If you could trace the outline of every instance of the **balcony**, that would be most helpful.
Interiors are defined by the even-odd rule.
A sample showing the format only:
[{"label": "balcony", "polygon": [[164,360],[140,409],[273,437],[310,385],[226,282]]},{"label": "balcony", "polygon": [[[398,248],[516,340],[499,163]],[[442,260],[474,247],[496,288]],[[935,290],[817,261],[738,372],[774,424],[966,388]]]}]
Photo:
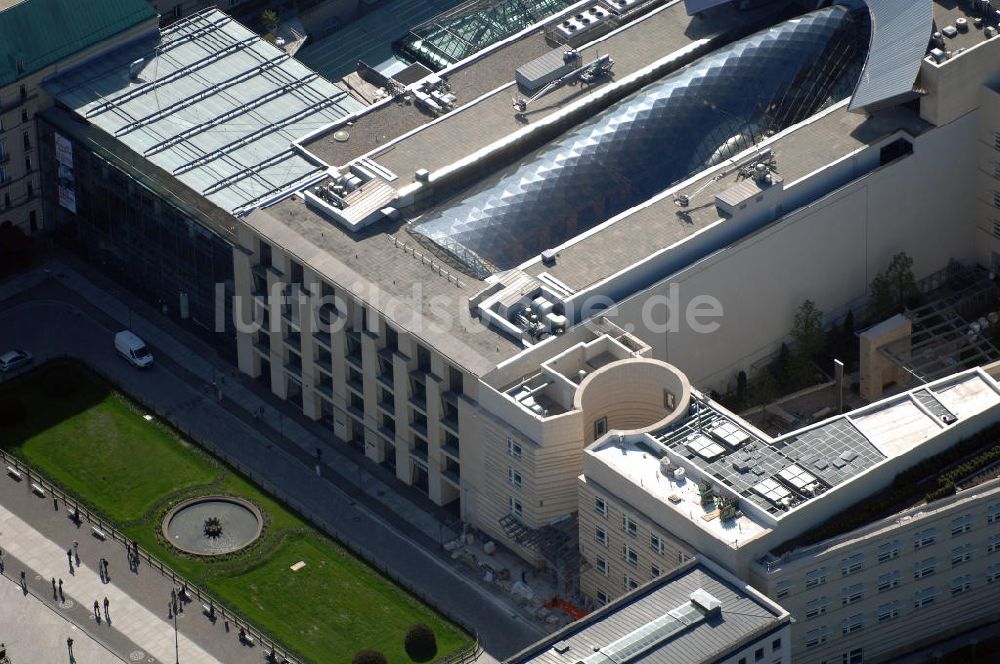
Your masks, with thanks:
[{"label": "balcony", "polygon": [[345,359],[353,366],[361,371],[363,366],[362,355],[361,333],[357,331],[349,331],[346,333],[347,341],[347,345]]},{"label": "balcony", "polygon": [[411,429],[422,437],[427,438],[427,431],[426,420],[422,421],[419,419],[415,419],[410,422]]},{"label": "balcony", "polygon": [[265,358],[263,359],[269,359],[271,351],[269,337],[267,333],[260,333],[257,338],[253,343],[253,348]]},{"label": "balcony", "polygon": [[332,337],[331,333],[327,332],[318,331],[313,333],[313,338],[320,344],[328,350],[332,350]]},{"label": "balcony", "polygon": [[394,400],[391,395],[384,395],[378,402],[378,407],[390,415],[394,415],[395,411],[395,405]]},{"label": "balcony", "polygon": [[421,445],[416,446],[410,450],[412,456],[421,461],[426,465],[428,460],[428,456],[426,446],[426,442]]},{"label": "balcony", "polygon": [[301,384],[302,378],[301,366],[300,362],[289,362],[284,365],[284,370],[292,379]]},{"label": "balcony", "polygon": [[346,382],[347,387],[351,389],[359,395],[363,397],[363,389],[364,391],[363,378],[359,375],[350,375]]}]

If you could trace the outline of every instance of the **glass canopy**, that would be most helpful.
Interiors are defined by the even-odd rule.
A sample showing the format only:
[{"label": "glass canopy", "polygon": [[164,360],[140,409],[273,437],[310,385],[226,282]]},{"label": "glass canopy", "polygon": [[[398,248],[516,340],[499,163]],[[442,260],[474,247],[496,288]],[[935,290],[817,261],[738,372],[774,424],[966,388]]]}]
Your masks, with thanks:
[{"label": "glass canopy", "polygon": [[686,177],[733,156],[765,137],[803,120],[850,94],[864,60],[868,39],[868,14],[835,5],[789,20],[728,45],[676,73],[646,87],[433,210],[413,229],[456,257],[480,277],[512,267],[648,199]]}]

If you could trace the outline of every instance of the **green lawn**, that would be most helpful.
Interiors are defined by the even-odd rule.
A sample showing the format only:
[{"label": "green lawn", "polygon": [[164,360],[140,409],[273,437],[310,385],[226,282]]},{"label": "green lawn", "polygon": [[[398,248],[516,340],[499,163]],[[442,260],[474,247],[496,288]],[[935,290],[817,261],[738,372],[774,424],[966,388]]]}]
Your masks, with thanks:
[{"label": "green lawn", "polygon": [[[258,488],[158,422],[144,420],[142,410],[77,363],[55,362],[0,386],[0,439],[4,448],[16,454],[121,527],[126,534],[186,578],[207,588],[224,602],[312,661],[349,663],[355,651],[366,647],[381,650],[393,664],[411,662],[401,647],[407,627],[420,621],[431,626],[437,636],[440,656],[470,644],[468,635],[300,519]],[[158,534],[162,516],[169,505],[187,496],[212,492],[242,496],[255,502],[269,517],[268,527],[259,543],[230,559],[220,561],[184,556],[162,541]],[[307,566],[293,573],[289,566],[303,560]]]}]

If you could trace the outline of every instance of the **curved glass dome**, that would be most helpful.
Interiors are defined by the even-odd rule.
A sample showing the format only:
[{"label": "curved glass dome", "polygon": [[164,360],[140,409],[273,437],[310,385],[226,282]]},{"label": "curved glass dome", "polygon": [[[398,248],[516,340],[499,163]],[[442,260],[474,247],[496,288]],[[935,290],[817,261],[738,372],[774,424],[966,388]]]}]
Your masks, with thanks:
[{"label": "curved glass dome", "polygon": [[726,46],[625,99],[427,214],[413,229],[450,253],[481,277],[515,266],[545,249],[553,247],[660,192],[676,182],[751,147],[756,140],[787,127],[848,96],[860,71],[868,41],[867,14],[833,6],[792,19]]}]

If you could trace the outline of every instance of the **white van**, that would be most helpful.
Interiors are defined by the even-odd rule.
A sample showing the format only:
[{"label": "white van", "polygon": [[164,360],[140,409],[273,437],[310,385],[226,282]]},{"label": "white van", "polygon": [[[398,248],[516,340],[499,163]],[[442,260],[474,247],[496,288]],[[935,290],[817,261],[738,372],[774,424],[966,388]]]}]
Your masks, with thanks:
[{"label": "white van", "polygon": [[145,368],[151,366],[153,362],[153,356],[145,344],[142,339],[129,330],[124,330],[117,333],[114,338],[116,352],[136,367],[141,368]]}]

